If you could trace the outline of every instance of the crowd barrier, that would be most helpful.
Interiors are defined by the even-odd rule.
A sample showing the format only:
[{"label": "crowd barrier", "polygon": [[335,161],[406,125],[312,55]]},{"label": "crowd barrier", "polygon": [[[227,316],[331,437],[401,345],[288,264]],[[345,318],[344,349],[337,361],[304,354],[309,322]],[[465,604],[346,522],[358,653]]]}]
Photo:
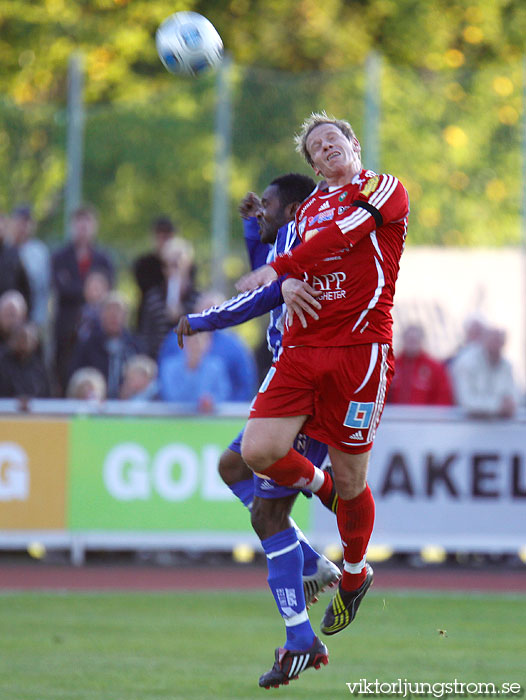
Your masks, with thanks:
[{"label": "crowd barrier", "polygon": [[[229,550],[240,544],[257,545],[248,514],[217,476],[218,456],[243,426],[249,406],[229,403],[212,415],[196,416],[180,405],[109,402],[102,405],[56,400],[32,401],[22,407],[18,401],[0,400],[0,550],[30,549],[32,545],[69,550],[74,563],[82,563],[87,550]],[[376,521],[372,543],[398,551],[414,551],[433,544],[452,551],[515,552],[526,546],[526,414],[511,420],[467,421],[456,408],[404,407],[387,406],[372,454],[369,480],[376,499]],[[317,547],[338,543],[335,518],[314,499],[299,497],[294,507],[294,518]]]}]

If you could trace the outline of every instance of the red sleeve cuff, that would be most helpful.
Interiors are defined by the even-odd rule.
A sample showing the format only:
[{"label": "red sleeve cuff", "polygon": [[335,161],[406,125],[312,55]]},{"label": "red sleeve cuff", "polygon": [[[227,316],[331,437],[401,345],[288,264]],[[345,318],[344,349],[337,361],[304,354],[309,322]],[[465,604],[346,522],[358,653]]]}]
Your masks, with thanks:
[{"label": "red sleeve cuff", "polygon": [[281,255],[274,261],[268,264],[275,270],[279,278],[285,275],[292,275],[294,276],[302,272],[299,267],[295,262],[290,255],[290,253],[286,253]]}]

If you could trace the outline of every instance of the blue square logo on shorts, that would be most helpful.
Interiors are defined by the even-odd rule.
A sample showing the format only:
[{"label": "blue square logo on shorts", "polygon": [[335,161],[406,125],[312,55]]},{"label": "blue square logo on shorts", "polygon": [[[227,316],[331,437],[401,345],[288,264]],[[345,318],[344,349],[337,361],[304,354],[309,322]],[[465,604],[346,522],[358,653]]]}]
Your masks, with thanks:
[{"label": "blue square logo on shorts", "polygon": [[346,417],[343,424],[347,427],[358,429],[366,429],[370,426],[373,410],[375,405],[374,402],[363,403],[352,401],[349,405]]}]

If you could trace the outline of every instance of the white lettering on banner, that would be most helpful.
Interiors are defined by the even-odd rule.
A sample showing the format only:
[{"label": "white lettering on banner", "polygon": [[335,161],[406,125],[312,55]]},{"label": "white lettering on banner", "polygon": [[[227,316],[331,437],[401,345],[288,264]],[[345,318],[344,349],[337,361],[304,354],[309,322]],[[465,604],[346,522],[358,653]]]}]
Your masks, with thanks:
[{"label": "white lettering on banner", "polygon": [[181,444],[170,444],[163,447],[151,457],[144,447],[135,443],[123,443],[112,448],[107,455],[103,467],[103,480],[108,493],[114,498],[121,501],[148,500],[154,491],[164,500],[173,502],[187,500],[198,490],[201,483],[203,499],[211,501],[233,500],[234,496],[219,478],[217,471],[220,449],[214,445],[203,446],[201,467],[198,453],[189,446]]},{"label": "white lettering on banner", "polygon": [[18,444],[10,442],[0,443],[0,501],[18,500],[23,501],[29,499],[30,479],[27,454]]},{"label": "white lettering on banner", "polygon": [[[189,497],[196,489],[198,478],[198,463],[196,454],[192,449],[184,445],[174,444],[165,446],[158,452],[153,461],[152,472],[154,486],[161,497],[169,501],[181,501]],[[179,466],[179,477],[174,475],[175,466]]]},{"label": "white lettering on banner", "polygon": [[203,448],[203,469],[202,492],[203,499],[210,501],[227,501],[235,498],[230,490],[220,478],[217,467],[221,453],[221,450],[215,445],[208,445]]},{"label": "white lettering on banner", "polygon": [[124,501],[140,499],[145,500],[149,498],[151,492],[148,471],[149,456],[145,448],[135,443],[124,443],[116,446],[108,453],[103,466],[103,479],[107,490],[115,499]]}]

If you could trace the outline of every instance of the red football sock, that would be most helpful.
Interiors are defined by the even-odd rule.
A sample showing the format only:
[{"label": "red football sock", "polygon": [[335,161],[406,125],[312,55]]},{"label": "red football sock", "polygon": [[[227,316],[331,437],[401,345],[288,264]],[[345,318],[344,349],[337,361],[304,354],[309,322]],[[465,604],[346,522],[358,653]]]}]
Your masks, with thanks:
[{"label": "red football sock", "polygon": [[370,489],[367,484],[365,490],[356,497],[350,500],[339,499],[337,509],[337,522],[344,553],[344,569],[341,581],[341,588],[348,591],[355,590],[361,586],[366,577],[365,564],[365,556],[374,525],[375,506],[373,497]]},{"label": "red football sock", "polygon": [[315,466],[305,457],[292,448],[286,455],[265,469],[263,473],[278,483],[279,485],[291,487],[303,487],[310,483],[314,477],[315,473]]},{"label": "red football sock", "polygon": [[323,504],[327,507],[332,510],[334,497],[333,488],[333,480],[327,471],[322,471],[323,476],[324,480],[322,485],[315,491],[311,489],[318,497]]}]

